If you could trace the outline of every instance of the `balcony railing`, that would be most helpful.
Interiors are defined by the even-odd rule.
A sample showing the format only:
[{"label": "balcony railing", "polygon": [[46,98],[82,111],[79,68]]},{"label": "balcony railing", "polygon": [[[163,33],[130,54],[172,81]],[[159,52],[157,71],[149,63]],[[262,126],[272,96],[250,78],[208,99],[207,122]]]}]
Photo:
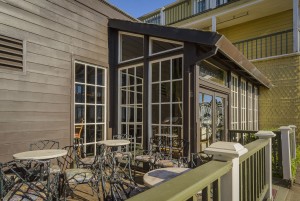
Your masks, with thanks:
[{"label": "balcony railing", "polygon": [[250,60],[275,56],[292,53],[293,51],[293,30],[291,29],[292,30],[288,30],[258,37],[245,40],[233,43],[246,57]]},{"label": "balcony railing", "polygon": [[163,11],[164,18],[163,22],[157,20],[153,20],[154,17],[155,19],[158,15],[160,19],[161,17],[161,11],[157,11],[150,14],[148,16],[142,17],[139,19],[147,23],[159,24],[168,25],[173,24],[178,22],[203,13],[208,11],[233,2],[240,1],[238,0],[214,0],[216,1],[210,0],[185,0],[165,8]]},{"label": "balcony railing", "polygon": [[[159,200],[202,200],[202,201],[211,200],[217,201],[218,200],[263,200],[265,197],[270,199],[271,174],[270,176],[271,169],[270,165],[271,161],[270,145],[271,141],[269,137],[263,137],[244,146],[249,152],[242,154],[243,153],[231,155],[235,159],[230,159],[228,148],[228,144],[215,153],[210,152],[215,156],[219,156],[217,160],[213,160],[184,174],[148,190],[129,199],[131,201],[135,201],[142,200],[146,201]],[[240,155],[238,164],[236,160],[235,160],[238,155]],[[227,158],[227,161],[221,161],[221,158]],[[238,192],[233,189],[239,188]],[[225,157],[221,154],[224,153]],[[232,180],[233,178],[238,180]],[[232,192],[232,194],[227,192]]]}]

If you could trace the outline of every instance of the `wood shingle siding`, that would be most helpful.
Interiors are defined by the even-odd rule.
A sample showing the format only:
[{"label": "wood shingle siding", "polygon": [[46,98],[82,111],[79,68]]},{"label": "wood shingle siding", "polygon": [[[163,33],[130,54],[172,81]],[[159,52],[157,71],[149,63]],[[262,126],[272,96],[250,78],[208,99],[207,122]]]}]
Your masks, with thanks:
[{"label": "wood shingle siding", "polygon": [[133,19],[103,2],[96,0],[83,1],[75,0],[6,0],[0,2],[0,35],[17,39],[26,42],[25,62],[26,70],[24,74],[15,74],[8,71],[0,72],[0,162],[11,160],[14,153],[27,150],[31,142],[43,139],[52,139],[60,141],[61,146],[70,144],[73,134],[73,123],[72,116],[73,105],[72,101],[73,95],[73,79],[72,75],[73,61],[77,58],[84,62],[108,68],[108,33],[107,28],[108,18],[116,18],[128,20]]}]

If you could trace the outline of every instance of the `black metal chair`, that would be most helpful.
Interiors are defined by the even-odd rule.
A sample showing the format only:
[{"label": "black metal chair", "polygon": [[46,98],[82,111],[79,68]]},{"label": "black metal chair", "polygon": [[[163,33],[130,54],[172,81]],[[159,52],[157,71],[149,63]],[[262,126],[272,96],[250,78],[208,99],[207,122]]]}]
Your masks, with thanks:
[{"label": "black metal chair", "polygon": [[58,159],[58,163],[63,173],[63,194],[65,199],[70,194],[72,198],[75,195],[74,190],[76,190],[80,191],[80,189],[76,187],[81,184],[85,184],[89,186],[91,188],[93,195],[97,193],[98,200],[101,200],[101,197],[99,189],[99,185],[100,181],[98,176],[99,170],[100,169],[97,165],[97,158],[95,161],[92,165],[86,165],[80,166],[83,164],[79,162],[78,163],[79,158],[77,155],[77,151],[78,151],[75,146],[67,146],[62,149],[64,149],[68,151],[67,155]]},{"label": "black metal chair", "polygon": [[2,201],[11,200],[45,200],[49,201],[54,199],[56,197],[57,199],[57,183],[52,180],[56,177],[50,175],[50,161],[27,160],[29,161],[11,161],[0,165],[0,186],[1,188],[0,197]]},{"label": "black metal chair", "polygon": [[31,152],[33,150],[37,150],[52,149],[59,149],[59,142],[52,140],[42,140],[35,142],[31,144],[30,143],[30,148]]},{"label": "black metal chair", "polygon": [[135,165],[138,167],[141,163],[149,165],[149,170],[154,169],[156,161],[162,157],[162,151],[164,150],[165,144],[165,138],[161,138],[160,136],[155,136],[151,138],[150,139],[150,149],[148,150],[140,150],[140,153],[137,153],[137,154],[134,160],[135,161]]},{"label": "black metal chair", "polygon": [[141,192],[141,190],[138,186],[133,179],[133,178],[123,171],[123,169],[119,166],[117,161],[116,152],[110,152],[100,159],[99,166],[101,170],[100,170],[99,174],[101,178],[103,195],[104,195],[104,200],[124,200],[140,192]]},{"label": "black metal chair", "polygon": [[190,164],[190,168],[194,168],[202,165],[212,160],[212,156],[205,154],[202,150],[201,152],[193,153],[191,153]]}]

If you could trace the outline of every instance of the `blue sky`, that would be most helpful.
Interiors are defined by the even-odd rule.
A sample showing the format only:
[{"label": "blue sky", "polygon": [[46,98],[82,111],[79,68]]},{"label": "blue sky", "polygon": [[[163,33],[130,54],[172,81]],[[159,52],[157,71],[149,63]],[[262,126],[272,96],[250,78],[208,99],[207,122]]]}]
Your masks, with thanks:
[{"label": "blue sky", "polygon": [[119,8],[132,16],[137,18],[141,16],[158,8],[160,8],[168,4],[175,2],[175,0],[108,0],[108,2]]}]

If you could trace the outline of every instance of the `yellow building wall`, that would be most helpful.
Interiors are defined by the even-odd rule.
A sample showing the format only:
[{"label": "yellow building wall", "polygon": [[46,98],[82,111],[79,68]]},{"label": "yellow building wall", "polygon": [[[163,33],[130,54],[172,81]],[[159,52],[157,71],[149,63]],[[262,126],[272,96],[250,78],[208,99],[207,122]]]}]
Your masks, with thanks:
[{"label": "yellow building wall", "polygon": [[300,125],[300,55],[293,55],[272,59],[252,62],[266,77],[268,77],[271,81],[274,86],[270,89],[267,89],[261,86],[260,93],[259,104],[260,108],[259,113],[259,123],[260,129],[264,130],[269,129],[276,129],[281,126],[296,125],[298,129],[297,138],[300,139],[299,133]]},{"label": "yellow building wall", "polygon": [[288,10],[280,13],[251,21],[230,27],[218,30],[217,31],[221,34],[225,35],[230,41],[234,43],[235,42],[258,37],[278,32],[288,30],[293,28],[293,15],[292,10]]}]

